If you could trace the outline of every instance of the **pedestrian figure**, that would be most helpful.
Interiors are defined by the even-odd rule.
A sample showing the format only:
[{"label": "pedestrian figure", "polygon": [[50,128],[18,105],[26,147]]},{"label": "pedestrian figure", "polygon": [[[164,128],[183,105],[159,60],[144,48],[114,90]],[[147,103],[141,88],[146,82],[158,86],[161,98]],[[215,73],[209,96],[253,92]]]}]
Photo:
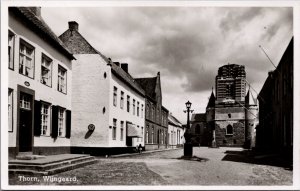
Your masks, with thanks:
[{"label": "pedestrian figure", "polygon": [[138,149],[139,149],[139,153],[143,152],[142,151],[142,146],[143,145],[139,144]]},{"label": "pedestrian figure", "polygon": [[136,152],[139,152],[139,145],[136,145]]}]

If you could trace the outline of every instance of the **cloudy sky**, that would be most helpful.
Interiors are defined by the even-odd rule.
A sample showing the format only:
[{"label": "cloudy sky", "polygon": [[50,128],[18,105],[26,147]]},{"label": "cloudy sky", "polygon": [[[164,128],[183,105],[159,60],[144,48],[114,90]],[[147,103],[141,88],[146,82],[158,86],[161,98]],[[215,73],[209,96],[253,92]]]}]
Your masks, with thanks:
[{"label": "cloudy sky", "polygon": [[187,100],[192,101],[192,108],[197,112],[204,112],[212,89],[215,85],[215,77],[220,66],[230,63],[245,65],[247,80],[258,93],[267,77],[268,71],[275,69],[259,47],[261,44],[275,65],[277,65],[293,34],[293,8],[242,7],[157,7],[131,7],[57,8],[44,7],[41,12],[44,19],[58,36],[68,29],[68,21],[77,21],[79,25],[79,31],[95,48],[114,61],[129,63],[129,71],[133,77],[148,77],[155,76],[160,70],[163,96],[163,105],[181,121],[186,124],[186,116],[183,112]]}]

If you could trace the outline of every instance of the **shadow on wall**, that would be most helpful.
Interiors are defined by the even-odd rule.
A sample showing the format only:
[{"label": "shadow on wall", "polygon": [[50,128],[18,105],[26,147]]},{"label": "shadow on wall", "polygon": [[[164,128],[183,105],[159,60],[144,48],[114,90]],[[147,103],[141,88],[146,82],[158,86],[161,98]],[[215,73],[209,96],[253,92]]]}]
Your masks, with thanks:
[{"label": "shadow on wall", "polygon": [[92,135],[93,131],[88,131],[85,135],[85,139],[87,139]]},{"label": "shadow on wall", "polygon": [[253,151],[246,150],[240,151],[230,151],[228,150],[224,153],[227,154],[223,157],[222,161],[227,161],[238,162],[256,164],[267,165],[272,166],[283,167],[287,170],[292,170],[293,168],[293,164],[292,157],[289,157],[285,155],[273,154],[260,153]]}]

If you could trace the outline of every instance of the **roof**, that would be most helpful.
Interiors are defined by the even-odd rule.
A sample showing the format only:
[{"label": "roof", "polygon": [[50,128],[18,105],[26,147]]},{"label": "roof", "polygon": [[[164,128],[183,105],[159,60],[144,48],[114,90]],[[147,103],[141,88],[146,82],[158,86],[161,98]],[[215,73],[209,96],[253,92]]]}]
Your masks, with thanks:
[{"label": "roof", "polygon": [[11,11],[19,15],[21,20],[23,20],[32,27],[33,31],[34,31],[44,39],[47,39],[54,43],[55,46],[59,47],[59,48],[62,52],[64,54],[69,58],[71,59],[75,59],[72,54],[64,44],[55,34],[51,29],[46,23],[41,16],[37,16],[34,12],[31,11],[30,7],[9,7],[9,11]]},{"label": "roof", "polygon": [[212,92],[210,96],[209,101],[206,108],[213,107],[215,106],[215,97],[213,91]]},{"label": "roof", "polygon": [[171,114],[169,112],[168,119],[168,123],[172,124],[173,125],[178,127],[182,127],[182,125],[180,121]]},{"label": "roof", "polygon": [[200,113],[196,114],[192,114],[191,120],[192,122],[195,121],[206,121],[206,114],[204,113]]},{"label": "roof", "polygon": [[[59,37],[63,42],[69,49],[73,54],[98,54],[103,55],[92,46],[77,30],[73,30],[69,29],[59,36]],[[73,38],[70,38],[71,37]]]},{"label": "roof", "polygon": [[141,85],[145,91],[146,95],[153,99],[154,101],[155,99],[155,92],[157,77],[151,77],[149,78],[135,78],[135,81]]},{"label": "roof", "polygon": [[135,82],[135,78],[134,80],[131,75],[124,71],[121,67],[116,65],[115,63],[111,62],[111,67],[112,73],[113,73],[118,77],[124,80],[125,80],[126,83],[133,88],[139,93],[144,96],[145,95],[145,91],[143,89],[139,84]]},{"label": "roof", "polygon": [[111,70],[113,74],[139,93],[143,96],[145,95],[145,92],[141,86],[137,83],[135,81],[131,75],[123,70],[122,68],[111,61],[103,54],[92,46],[77,30],[71,30],[69,29],[66,31],[61,35],[59,37],[74,54],[98,54],[106,63],[111,65]]},{"label": "roof", "polygon": [[257,105],[257,98],[255,98],[250,88],[248,91],[245,100],[246,98],[246,104],[249,105]]}]

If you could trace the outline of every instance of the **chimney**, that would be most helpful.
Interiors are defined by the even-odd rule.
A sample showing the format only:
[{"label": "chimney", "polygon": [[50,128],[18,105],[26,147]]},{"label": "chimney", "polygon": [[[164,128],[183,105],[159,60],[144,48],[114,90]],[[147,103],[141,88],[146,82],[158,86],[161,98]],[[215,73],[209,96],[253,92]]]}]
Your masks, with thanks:
[{"label": "chimney", "polygon": [[108,63],[107,64],[108,66],[112,66],[111,62],[112,64],[112,62],[111,58],[108,58]]},{"label": "chimney", "polygon": [[157,76],[160,76],[160,72],[159,73],[158,71]]},{"label": "chimney", "polygon": [[128,73],[128,63],[122,63],[121,66],[122,69],[127,73]]},{"label": "chimney", "polygon": [[119,68],[120,66],[120,62],[114,62],[114,64],[116,64]]},{"label": "chimney", "polygon": [[69,29],[72,30],[78,31],[79,26],[77,22],[75,21],[70,21],[68,22],[69,26]]},{"label": "chimney", "polygon": [[32,13],[34,13],[37,17],[41,17],[41,7],[28,7]]}]

